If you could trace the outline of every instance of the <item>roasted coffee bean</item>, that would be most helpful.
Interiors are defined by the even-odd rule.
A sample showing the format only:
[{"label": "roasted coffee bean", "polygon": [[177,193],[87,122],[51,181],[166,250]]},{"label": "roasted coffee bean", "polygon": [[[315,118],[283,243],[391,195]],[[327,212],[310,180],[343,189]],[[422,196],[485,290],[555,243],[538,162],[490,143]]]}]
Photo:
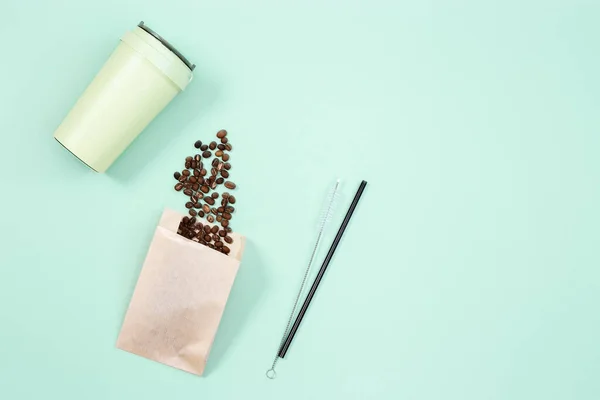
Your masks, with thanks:
[{"label": "roasted coffee bean", "polygon": [[200,187],[200,186],[198,183],[194,183],[192,186],[192,188],[194,191],[198,191]]},{"label": "roasted coffee bean", "polygon": [[216,189],[217,183],[215,180],[214,182],[212,182],[210,187],[212,188],[210,189],[214,189],[212,190]]},{"label": "roasted coffee bean", "polygon": [[186,216],[184,216],[182,220],[183,225],[184,224],[187,224],[189,222],[190,218]]},{"label": "roasted coffee bean", "polygon": [[226,212],[224,212],[223,214],[222,212],[222,217],[227,220],[231,220],[232,216],[230,213]]},{"label": "roasted coffee bean", "polygon": [[228,151],[232,151],[232,145],[229,143],[228,143],[224,146],[226,146],[226,150]]},{"label": "roasted coffee bean", "polygon": [[205,234],[207,235],[204,235],[203,239],[207,242],[210,242],[212,239],[210,235],[209,234]]},{"label": "roasted coffee bean", "polygon": [[226,170],[230,170],[231,168],[231,164],[227,162],[225,162],[224,167]]},{"label": "roasted coffee bean", "polygon": [[210,206],[206,204],[205,203],[202,207],[202,209],[206,214],[210,213]]},{"label": "roasted coffee bean", "polygon": [[220,223],[223,219],[221,215],[217,215],[216,220],[217,223]]},{"label": "roasted coffee bean", "polygon": [[228,142],[228,138],[226,137],[225,137],[221,139],[221,143],[224,144],[226,144]]},{"label": "roasted coffee bean", "polygon": [[223,138],[227,135],[227,131],[224,129],[222,129],[218,131],[216,135],[219,138]]},{"label": "roasted coffee bean", "polygon": [[226,146],[225,145],[221,143],[222,144],[218,144],[217,147],[217,149],[222,151],[225,150]]},{"label": "roasted coffee bean", "polygon": [[185,182],[187,179],[188,178],[184,175],[181,175],[179,179],[177,179],[181,182]]},{"label": "roasted coffee bean", "polygon": [[226,153],[224,155],[223,153],[222,160],[225,161],[229,161],[230,157],[230,155]]},{"label": "roasted coffee bean", "polygon": [[223,178],[227,178],[229,177],[229,173],[228,171],[223,169],[223,170],[220,171],[221,175]]},{"label": "roasted coffee bean", "polygon": [[228,200],[230,202],[228,203],[235,204],[236,200],[236,199],[233,195],[231,196],[230,196]]},{"label": "roasted coffee bean", "polygon": [[198,183],[201,185],[205,184],[205,180],[204,177],[200,177],[202,176],[198,177]]},{"label": "roasted coffee bean", "polygon": [[201,211],[198,211],[198,216],[202,218],[206,215],[205,214],[203,210],[199,210]]},{"label": "roasted coffee bean", "polygon": [[193,203],[189,202],[188,201],[185,205],[185,207],[189,209],[193,208]]},{"label": "roasted coffee bean", "polygon": [[202,168],[200,172],[201,176],[206,176],[207,174],[207,170],[203,168]]},{"label": "roasted coffee bean", "polygon": [[194,203],[194,208],[201,210],[203,206],[202,205],[202,204],[195,202]]},{"label": "roasted coffee bean", "polygon": [[201,163],[202,158],[200,154],[196,154],[194,157],[194,161],[198,162],[196,163]]},{"label": "roasted coffee bean", "polygon": [[207,217],[207,221],[211,223],[213,223],[215,219],[214,218],[212,215],[208,215]]},{"label": "roasted coffee bean", "polygon": [[193,193],[194,192],[190,189],[186,189],[185,188],[184,193],[187,196],[191,196]]},{"label": "roasted coffee bean", "polygon": [[182,175],[186,176],[190,176],[190,171],[186,169],[187,170],[183,170],[182,173]]},{"label": "roasted coffee bean", "polygon": [[174,173],[174,177],[176,180],[180,180],[179,179],[181,176],[182,175],[178,172],[176,172]]},{"label": "roasted coffee bean", "polygon": [[226,207],[224,211],[231,214],[232,213],[235,211],[234,207],[230,206]]},{"label": "roasted coffee bean", "polygon": [[224,153],[222,152],[224,151],[218,150],[215,152],[215,156],[218,157],[222,157]]},{"label": "roasted coffee bean", "polygon": [[230,181],[226,181],[225,183],[225,187],[228,189],[232,190],[236,188],[236,187],[235,183],[234,183]]},{"label": "roasted coffee bean", "polygon": [[186,162],[191,162],[193,159],[193,157],[191,156],[187,156],[185,159]]},{"label": "roasted coffee bean", "polygon": [[225,228],[227,228],[229,224],[229,221],[225,219],[224,218],[221,222],[221,226]]},{"label": "roasted coffee bean", "polygon": [[217,242],[220,241],[221,238],[217,235],[219,234],[213,234],[212,237],[213,237],[213,241]]},{"label": "roasted coffee bean", "polygon": [[202,151],[206,151],[208,149],[208,145],[204,144],[200,147],[201,152]]},{"label": "roasted coffee bean", "polygon": [[188,221],[189,225],[194,225],[196,223],[196,219],[197,218],[193,217]]},{"label": "roasted coffee bean", "polygon": [[194,217],[198,214],[197,213],[194,209],[190,209],[189,212],[190,215]]},{"label": "roasted coffee bean", "polygon": [[196,168],[196,169],[193,170],[193,174],[195,177],[199,177],[200,175],[200,170]]},{"label": "roasted coffee bean", "polygon": [[219,163],[219,160],[217,159],[213,159],[212,164],[211,162],[212,167],[217,167]]},{"label": "roasted coffee bean", "polygon": [[208,193],[210,190],[208,186],[204,185],[200,187],[200,190],[204,193]]},{"label": "roasted coffee bean", "polygon": [[207,150],[203,152],[202,155],[204,158],[208,158],[212,156],[212,152]]},{"label": "roasted coffee bean", "polygon": [[214,245],[211,243],[210,243],[206,246],[212,249],[215,249]]},{"label": "roasted coffee bean", "polygon": [[217,166],[217,170],[220,171],[221,171],[223,167],[223,163],[221,162],[219,162]]},{"label": "roasted coffee bean", "polygon": [[216,192],[215,192],[211,194],[211,197],[216,200],[217,198],[218,200],[219,194]]},{"label": "roasted coffee bean", "polygon": [[217,146],[217,143],[214,141],[212,141],[209,145],[209,149],[211,150],[215,150]]},{"label": "roasted coffee bean", "polygon": [[229,236],[225,236],[223,240],[229,244],[233,243],[233,239]]},{"label": "roasted coffee bean", "polygon": [[202,144],[201,140],[197,140],[194,145],[195,148],[199,148],[203,145]]},{"label": "roasted coffee bean", "polygon": [[189,169],[191,165],[191,162],[185,162],[184,166],[185,166],[186,169]]},{"label": "roasted coffee bean", "polygon": [[196,230],[202,231],[203,227],[203,226],[202,222],[198,222],[195,227]]},{"label": "roasted coffee bean", "polygon": [[223,198],[221,202],[221,204],[223,207],[227,206],[228,202],[229,201],[225,198]]},{"label": "roasted coffee bean", "polygon": [[232,228],[229,226],[228,226],[225,228],[228,233],[231,233],[232,232]]},{"label": "roasted coffee bean", "polygon": [[218,207],[217,210],[219,213],[223,213],[225,211],[225,207],[221,206],[222,207]]},{"label": "roasted coffee bean", "polygon": [[214,205],[215,204],[215,200],[211,197],[209,196],[205,196],[204,199],[205,202],[210,205]]},{"label": "roasted coffee bean", "polygon": [[219,248],[223,247],[223,243],[220,241],[216,241],[215,243],[215,247],[218,248]]},{"label": "roasted coffee bean", "polygon": [[177,191],[181,191],[183,187],[183,185],[180,181],[180,183],[177,183],[174,187],[175,190]]},{"label": "roasted coffee bean", "polygon": [[223,184],[224,180],[224,178],[220,177],[216,179],[216,183],[219,184]]},{"label": "roasted coffee bean", "polygon": [[216,234],[219,230],[219,228],[215,225],[216,226],[212,226],[211,231],[211,233]]},{"label": "roasted coffee bean", "polygon": [[225,254],[229,254],[230,252],[230,248],[226,246],[223,246],[222,249],[223,249],[223,253]]},{"label": "roasted coffee bean", "polygon": [[218,173],[218,172],[216,168],[211,168],[211,174],[212,176],[216,176]]},{"label": "roasted coffee bean", "polygon": [[225,192],[222,194],[222,198],[226,200],[228,200],[228,199],[230,196],[231,195],[227,192]]},{"label": "roasted coffee bean", "polygon": [[198,163],[196,161],[192,161],[190,165],[191,169],[196,169],[198,167]]},{"label": "roasted coffee bean", "polygon": [[215,215],[216,215],[218,214],[217,209],[213,207],[212,209],[211,207],[211,213]]},{"label": "roasted coffee bean", "polygon": [[219,230],[218,232],[219,236],[224,237],[228,236],[227,235],[227,232],[224,230]]},{"label": "roasted coffee bean", "polygon": [[197,178],[194,176],[192,176],[189,178],[189,182],[193,183],[197,183]]},{"label": "roasted coffee bean", "polygon": [[211,226],[207,225],[206,224],[203,228],[204,232],[207,233],[207,234],[211,232]]}]

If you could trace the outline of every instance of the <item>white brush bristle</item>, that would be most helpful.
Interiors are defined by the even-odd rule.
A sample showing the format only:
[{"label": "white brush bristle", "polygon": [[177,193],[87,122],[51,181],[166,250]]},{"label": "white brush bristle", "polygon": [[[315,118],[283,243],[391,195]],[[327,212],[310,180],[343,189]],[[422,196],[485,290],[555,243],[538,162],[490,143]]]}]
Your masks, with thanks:
[{"label": "white brush bristle", "polygon": [[337,205],[337,201],[339,197],[340,180],[338,179],[331,189],[327,197],[319,219],[318,230],[324,230],[326,226],[333,216]]}]

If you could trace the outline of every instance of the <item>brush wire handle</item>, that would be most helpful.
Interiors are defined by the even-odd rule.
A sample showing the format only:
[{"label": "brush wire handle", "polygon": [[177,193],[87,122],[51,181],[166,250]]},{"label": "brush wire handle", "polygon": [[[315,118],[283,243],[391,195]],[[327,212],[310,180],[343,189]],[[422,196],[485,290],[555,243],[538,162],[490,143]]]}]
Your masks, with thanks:
[{"label": "brush wire handle", "polygon": [[280,357],[278,355],[282,348],[289,333],[292,321],[297,308],[316,254],[324,232],[333,214],[339,192],[340,180],[338,179],[328,195],[325,205],[321,214],[318,226],[318,235],[306,269],[298,292],[295,300],[280,343],[277,354],[274,359],[271,368],[266,372],[266,376],[270,379],[275,379],[276,375],[275,367]]}]

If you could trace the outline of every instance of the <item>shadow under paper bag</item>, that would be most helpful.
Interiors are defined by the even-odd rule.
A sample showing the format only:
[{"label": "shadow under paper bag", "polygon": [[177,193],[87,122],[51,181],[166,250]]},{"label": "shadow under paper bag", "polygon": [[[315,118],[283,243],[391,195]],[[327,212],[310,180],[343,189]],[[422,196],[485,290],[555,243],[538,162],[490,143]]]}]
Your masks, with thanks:
[{"label": "shadow under paper bag", "polygon": [[202,375],[232,286],[240,264],[246,239],[235,232],[229,235],[234,239],[229,257],[223,254],[177,234],[179,223],[183,216],[171,210],[165,210],[154,235],[121,329],[117,344],[118,348],[161,363],[198,375]]}]

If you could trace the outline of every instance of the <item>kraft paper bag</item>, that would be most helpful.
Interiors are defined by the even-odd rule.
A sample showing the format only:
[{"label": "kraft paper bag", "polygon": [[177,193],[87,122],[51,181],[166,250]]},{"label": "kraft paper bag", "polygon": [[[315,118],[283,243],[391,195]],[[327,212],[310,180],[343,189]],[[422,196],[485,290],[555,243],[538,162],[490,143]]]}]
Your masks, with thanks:
[{"label": "kraft paper bag", "polygon": [[117,343],[118,348],[161,363],[198,375],[203,373],[216,332],[241,261],[246,238],[235,233],[229,234],[235,241],[230,245],[231,251],[228,256],[176,234],[183,215],[171,210],[165,210],[156,230],[125,317]]}]

